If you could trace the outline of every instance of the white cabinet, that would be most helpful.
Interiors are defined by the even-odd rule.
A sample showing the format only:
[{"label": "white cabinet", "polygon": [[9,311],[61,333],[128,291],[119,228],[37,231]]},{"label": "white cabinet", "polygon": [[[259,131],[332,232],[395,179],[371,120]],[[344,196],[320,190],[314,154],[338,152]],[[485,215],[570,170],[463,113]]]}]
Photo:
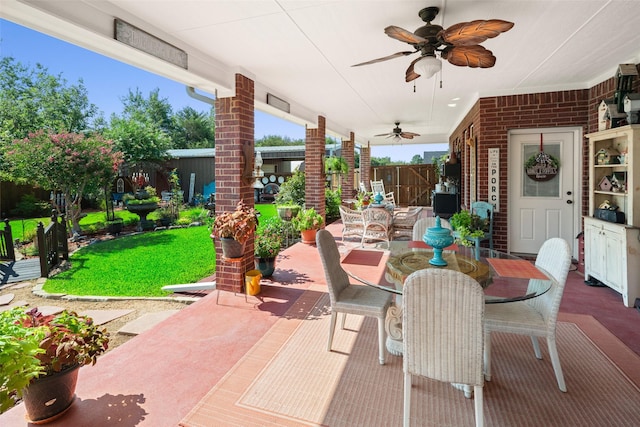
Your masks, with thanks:
[{"label": "white cabinet", "polygon": [[[636,298],[640,297],[640,125],[629,125],[586,135],[589,139],[589,185],[588,189],[589,205],[588,216],[584,216],[585,258],[585,277],[594,278],[621,293],[626,306],[633,307]],[[624,213],[624,221],[620,223],[609,222],[594,218],[595,212],[605,201],[618,207],[619,211]],[[615,185],[611,187],[611,181],[615,181]]]}]

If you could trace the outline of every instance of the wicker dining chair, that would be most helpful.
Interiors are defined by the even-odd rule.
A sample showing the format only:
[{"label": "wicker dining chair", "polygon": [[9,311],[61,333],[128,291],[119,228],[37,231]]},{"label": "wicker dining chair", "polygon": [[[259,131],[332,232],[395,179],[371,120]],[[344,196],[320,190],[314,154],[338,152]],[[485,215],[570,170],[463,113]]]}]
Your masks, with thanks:
[{"label": "wicker dining chair", "polygon": [[376,318],[378,322],[379,354],[379,363],[384,366],[386,357],[386,350],[385,346],[386,334],[384,324],[387,310],[391,302],[392,294],[388,292],[365,285],[351,284],[348,275],[340,263],[340,256],[334,236],[327,230],[322,229],[316,233],[316,243],[323,266],[331,303],[331,318],[328,345],[328,351],[331,351],[332,344],[336,323],[337,313],[343,313],[342,324],[343,330],[346,314],[352,314]]},{"label": "wicker dining chair", "polygon": [[410,426],[412,376],[417,375],[444,382],[473,386],[476,426],[483,426],[483,330],[484,296],[481,285],[471,277],[458,271],[442,269],[423,269],[413,273],[406,279],[403,289],[403,350],[404,400],[403,423],[405,427]]},{"label": "wicker dining chair", "polygon": [[354,210],[340,204],[339,210],[343,227],[342,235],[342,239],[344,242],[345,237],[355,236],[361,239],[364,231],[364,223],[362,211]]},{"label": "wicker dining chair", "polygon": [[416,222],[419,220],[422,209],[422,207],[414,207],[406,210],[394,212],[392,221],[393,233],[393,238],[404,237],[411,239],[413,234],[413,228]]},{"label": "wicker dining chair", "polygon": [[[491,332],[503,332],[530,336],[536,358],[542,358],[538,340],[538,336],[546,338],[550,357],[560,391],[566,392],[566,387],[556,346],[556,326],[559,309],[568,273],[571,263],[571,251],[567,242],[560,238],[552,238],[544,242],[537,256],[535,263],[536,267],[545,272],[552,280],[551,288],[541,296],[523,301],[500,304],[488,304],[485,313],[485,350],[484,354],[485,376],[487,381],[491,381]],[[529,283],[527,293],[534,292],[537,287],[545,286],[540,279],[531,279]]]},{"label": "wicker dining chair", "polygon": [[361,240],[361,246],[364,246],[365,241],[384,241],[389,247],[389,242],[393,231],[392,228],[392,214],[385,208],[372,208],[370,207],[363,210],[363,214],[364,228]]}]

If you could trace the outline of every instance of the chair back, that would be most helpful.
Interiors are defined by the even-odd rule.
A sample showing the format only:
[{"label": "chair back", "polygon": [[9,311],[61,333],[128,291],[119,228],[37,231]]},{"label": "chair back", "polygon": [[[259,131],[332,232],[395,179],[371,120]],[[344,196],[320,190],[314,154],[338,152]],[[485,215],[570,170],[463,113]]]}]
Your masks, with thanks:
[{"label": "chair back", "polygon": [[[571,250],[568,243],[563,238],[551,238],[544,242],[536,258],[535,265],[549,275],[553,280],[551,289],[541,296],[525,301],[541,313],[546,322],[548,329],[555,329],[559,309],[565,286],[568,273],[571,263]],[[536,288],[542,285],[540,280],[533,279],[529,281],[528,293],[536,290]]]},{"label": "chair back", "polygon": [[[427,228],[435,227],[436,217],[427,217],[419,219],[413,226],[413,231],[412,240],[417,241],[422,241],[423,237],[426,232]],[[444,228],[452,229],[450,223],[445,219],[441,218],[441,227]]]},{"label": "chair back", "polygon": [[382,180],[376,181],[370,180],[371,189],[374,195],[379,192],[380,193],[384,196],[386,193],[384,187],[383,181]]},{"label": "chair back", "polygon": [[363,181],[360,181],[359,186],[359,191],[363,193],[365,193],[367,192],[365,184]]},{"label": "chair back", "polygon": [[349,278],[340,263],[340,254],[334,237],[328,230],[322,229],[317,231],[316,238],[316,244],[319,252],[323,267],[330,297],[331,305],[338,301],[339,294],[350,285]]},{"label": "chair back", "polygon": [[493,224],[494,208],[492,204],[487,202],[480,201],[476,201],[471,204],[471,213],[479,216],[480,218],[488,220],[489,230],[486,234],[490,237],[493,233]]},{"label": "chair back", "polygon": [[423,376],[441,381],[480,386],[484,384],[483,367],[483,335],[484,295],[481,285],[468,275],[452,270],[429,268],[412,273],[406,280],[403,289],[403,340],[404,344],[403,359],[404,372]]}]

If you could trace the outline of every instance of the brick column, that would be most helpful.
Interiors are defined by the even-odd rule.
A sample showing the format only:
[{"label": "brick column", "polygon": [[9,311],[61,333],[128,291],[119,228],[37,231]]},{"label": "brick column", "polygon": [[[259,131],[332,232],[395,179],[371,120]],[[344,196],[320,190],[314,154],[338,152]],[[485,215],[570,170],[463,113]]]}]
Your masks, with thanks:
[{"label": "brick column", "polygon": [[341,148],[342,156],[348,164],[348,170],[344,184],[342,188],[341,200],[343,201],[348,199],[352,199],[355,195],[354,177],[355,155],[354,151],[355,147],[355,136],[352,131],[350,134],[350,139],[346,141],[342,140]]},{"label": "brick column", "polygon": [[[236,74],[235,80],[236,90],[236,97],[217,99],[215,103],[216,121],[215,138],[216,212],[221,213],[235,210],[238,201],[242,199],[249,206],[254,206],[254,191],[251,185],[252,181],[244,176],[253,169],[254,137],[254,82],[242,75]],[[235,292],[242,292],[244,288],[244,277],[246,272],[254,268],[254,240],[252,236],[246,243],[244,257],[232,260],[223,257],[219,239],[215,239],[216,255],[216,283],[217,289]]]},{"label": "brick column", "polygon": [[325,218],[325,198],[326,176],[323,163],[325,154],[326,122],[325,117],[318,116],[318,127],[314,129],[307,128],[305,132],[306,145],[305,154],[305,199],[306,208],[313,208]]},{"label": "brick column", "polygon": [[371,164],[371,150],[369,145],[361,147],[360,152],[360,173],[361,181],[366,185],[364,186],[371,192],[370,184],[371,176],[370,178]]}]

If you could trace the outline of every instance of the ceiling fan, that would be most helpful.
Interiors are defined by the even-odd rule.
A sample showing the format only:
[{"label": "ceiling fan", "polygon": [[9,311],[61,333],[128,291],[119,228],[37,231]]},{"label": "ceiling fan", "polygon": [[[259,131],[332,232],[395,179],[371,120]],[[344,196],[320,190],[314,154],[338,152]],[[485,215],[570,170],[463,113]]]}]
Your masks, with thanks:
[{"label": "ceiling fan", "polygon": [[418,15],[426,24],[412,32],[396,26],[387,26],[384,31],[389,37],[413,45],[414,51],[404,51],[380,58],[353,65],[354,67],[371,64],[420,52],[420,57],[412,61],[406,72],[406,82],[411,82],[422,75],[429,78],[442,69],[442,65],[435,53],[455,66],[466,66],[474,68],[489,68],[495,66],[496,58],[491,51],[479,45],[487,39],[496,37],[501,33],[509,30],[515,25],[511,22],[496,19],[486,20],[477,20],[455,24],[446,29],[430,22],[439,14],[439,7],[428,7],[421,10]]},{"label": "ceiling fan", "polygon": [[421,135],[416,133],[410,132],[403,132],[399,126],[400,122],[395,122],[396,127],[389,133],[374,135],[374,137],[379,137],[383,136],[387,138],[393,137],[396,142],[402,138],[407,139],[412,139],[417,136]]}]

